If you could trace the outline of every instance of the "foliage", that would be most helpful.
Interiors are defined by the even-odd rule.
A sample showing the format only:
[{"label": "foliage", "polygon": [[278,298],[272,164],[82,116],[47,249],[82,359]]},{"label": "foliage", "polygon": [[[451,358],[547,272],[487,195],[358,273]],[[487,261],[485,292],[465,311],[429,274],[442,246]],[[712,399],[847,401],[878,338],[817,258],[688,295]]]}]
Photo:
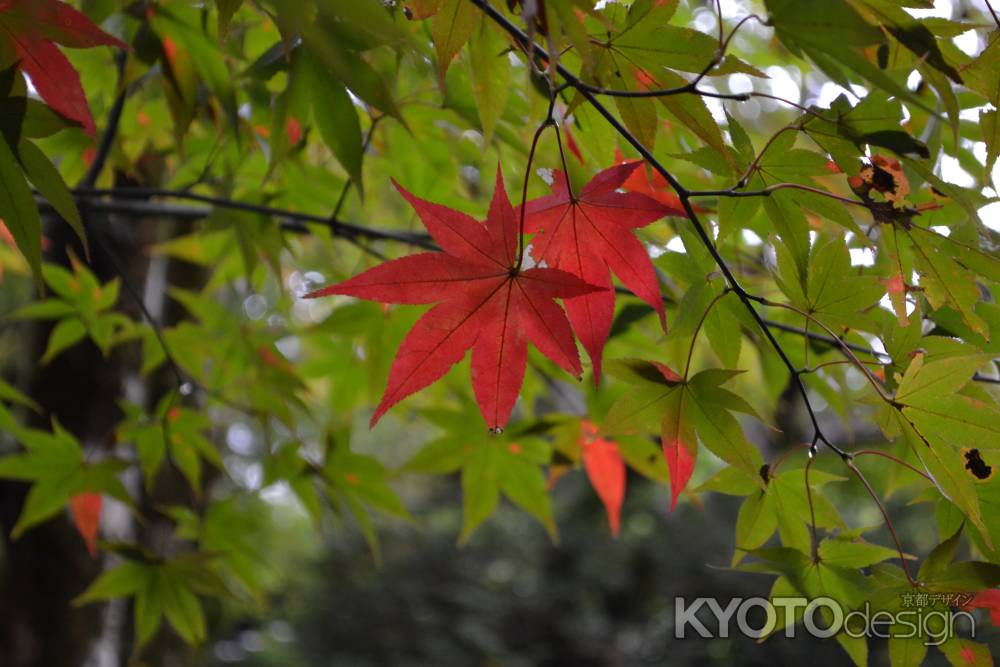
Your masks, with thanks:
[{"label": "foliage", "polygon": [[[962,593],[997,617],[1000,576],[1000,407],[997,402],[1000,271],[995,163],[1000,152],[1000,21],[990,11],[946,20],[910,10],[933,3],[895,0],[763,1],[735,21],[715,3],[666,1],[304,0],[120,3],[0,2],[0,232],[5,326],[46,331],[47,343],[32,372],[93,347],[144,382],[142,398],[117,396],[117,426],[102,434],[70,433],[43,402],[0,380],[0,477],[31,484],[11,537],[70,512],[89,550],[114,563],[75,602],[128,598],[133,606],[136,661],[165,624],[192,646],[209,637],[206,601],[263,606],[268,590],[253,509],[267,488],[286,487],[319,532],[349,516],[379,559],[378,516],[413,522],[398,486],[419,474],[458,475],[463,493],[463,544],[506,497],[558,539],[558,479],[579,469],[605,506],[612,535],[627,521],[626,480],[641,477],[670,488],[670,509],[713,492],[742,498],[729,568],[774,574],[773,595],[831,596],[853,610],[866,601],[892,611],[909,592]],[[122,503],[136,522],[168,521],[168,543],[100,541],[98,524],[108,499]],[[930,553],[908,554],[881,499],[891,494],[918,505],[940,540]],[[892,541],[882,544],[837,503],[848,484],[878,507]],[[939,648],[952,664],[992,664],[988,646],[954,637]],[[892,638],[888,651],[893,665],[920,664],[926,651]],[[192,267],[197,278],[168,284],[154,277],[157,261]],[[841,632],[835,639],[856,664],[868,664],[868,645]],[[814,85],[792,100],[775,93],[780,78]],[[781,414],[788,397],[807,425],[801,434]],[[118,255],[132,223],[153,231]],[[894,471],[870,484],[865,468],[879,458]],[[420,441],[408,462],[392,453],[395,441]],[[134,262],[143,261],[144,284],[135,284]],[[165,317],[164,299],[183,315]]]}]

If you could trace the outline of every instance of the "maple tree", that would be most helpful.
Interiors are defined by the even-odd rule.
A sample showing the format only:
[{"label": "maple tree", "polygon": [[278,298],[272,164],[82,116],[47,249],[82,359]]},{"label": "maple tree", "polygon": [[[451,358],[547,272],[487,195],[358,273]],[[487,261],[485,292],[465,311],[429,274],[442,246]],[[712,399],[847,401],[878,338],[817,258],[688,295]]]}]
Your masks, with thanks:
[{"label": "maple tree", "polygon": [[[19,613],[36,581],[0,593],[12,664],[84,664],[91,650],[134,664],[191,664],[232,625],[274,613],[267,604],[290,580],[293,544],[327,544],[326,529],[350,519],[337,543],[358,532],[376,564],[387,560],[380,538],[398,524],[421,527],[430,492],[455,477],[457,509],[438,522],[470,548],[502,525],[506,500],[526,512],[557,551],[562,531],[593,504],[587,527],[619,548],[706,518],[719,496],[735,497],[726,552],[697,556],[729,571],[771,574],[762,596],[832,597],[845,610],[899,611],[909,595],[938,595],[927,611],[971,610],[986,625],[1000,618],[1000,420],[998,202],[1000,20],[991,2],[856,0],[744,2],[688,1],[321,0],[84,2],[0,0],[0,510],[5,554],[76,569],[59,595],[35,596],[45,611]],[[877,643],[839,631],[830,642],[855,664],[917,665],[939,654],[954,665],[992,665],[989,641],[956,633],[932,650],[908,636]],[[33,623],[66,610],[89,617],[105,600],[129,611],[127,632],[53,628],[58,640],[18,643],[12,638],[49,636]],[[802,610],[779,618],[769,638],[802,624]],[[72,643],[89,632],[106,643],[97,649]]]}]

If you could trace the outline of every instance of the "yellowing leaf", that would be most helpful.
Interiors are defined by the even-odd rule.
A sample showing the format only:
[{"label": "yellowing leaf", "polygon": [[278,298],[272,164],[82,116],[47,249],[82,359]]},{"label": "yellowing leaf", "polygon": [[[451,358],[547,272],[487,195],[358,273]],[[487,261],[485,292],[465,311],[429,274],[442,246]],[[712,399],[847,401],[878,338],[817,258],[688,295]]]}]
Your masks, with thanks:
[{"label": "yellowing leaf", "polygon": [[469,39],[473,31],[480,20],[480,13],[474,4],[466,0],[445,0],[438,12],[434,16],[432,26],[432,34],[437,55],[440,87],[444,88],[445,76],[451,62]]}]

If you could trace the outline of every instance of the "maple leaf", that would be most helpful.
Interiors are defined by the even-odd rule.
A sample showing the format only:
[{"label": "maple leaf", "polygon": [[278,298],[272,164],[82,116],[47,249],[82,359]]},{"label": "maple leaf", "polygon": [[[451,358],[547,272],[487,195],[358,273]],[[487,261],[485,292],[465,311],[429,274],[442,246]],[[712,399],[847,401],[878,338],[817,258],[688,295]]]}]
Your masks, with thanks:
[{"label": "maple leaf", "polygon": [[566,314],[553,299],[557,297],[578,297],[600,289],[565,271],[552,268],[520,268],[518,257],[518,223],[498,167],[496,186],[485,225],[456,210],[415,197],[394,181],[396,188],[413,207],[443,252],[422,253],[387,262],[351,279],[308,294],[307,298],[339,294],[387,303],[412,304],[438,303],[418,320],[404,340],[394,360],[384,394],[372,418],[372,426],[396,403],[439,379],[472,348],[472,385],[482,414],[492,431],[501,431],[509,417],[523,381],[527,360],[528,341],[561,367],[577,377],[583,372]]},{"label": "maple leaf", "polygon": [[757,416],[753,408],[740,397],[721,386],[740,372],[721,369],[706,369],[686,380],[664,363],[635,359],[618,359],[611,362],[609,373],[633,386],[608,409],[602,429],[604,433],[615,435],[641,435],[653,429],[659,430],[671,484],[671,511],[689,482],[697,459],[699,440],[714,454],[752,477],[757,476],[762,462],[759,451],[747,441],[737,420],[731,415],[731,411]]},{"label": "maple leaf", "polygon": [[899,160],[876,154],[861,169],[860,174],[849,178],[849,184],[854,191],[866,199],[873,189],[882,194],[886,200],[897,206],[902,206],[911,191],[909,182],[903,171]]},{"label": "maple leaf", "polygon": [[74,522],[85,542],[89,553],[92,557],[96,555],[97,549],[97,538],[103,501],[102,496],[96,493],[87,492],[71,496],[70,507]]},{"label": "maple leaf", "polygon": [[643,194],[617,192],[642,162],[637,161],[611,167],[600,172],[578,193],[572,193],[564,173],[555,171],[552,193],[524,204],[525,231],[536,234],[532,242],[532,256],[550,266],[567,271],[587,282],[604,288],[599,291],[565,300],[569,321],[593,362],[595,384],[600,381],[602,351],[610,332],[614,314],[615,295],[611,280],[612,272],[639,297],[655,309],[664,328],[666,323],[658,279],[645,246],[630,232],[670,214],[670,210],[659,202]]},{"label": "maple leaf", "polygon": [[[686,387],[681,386],[679,391],[674,391],[668,400],[664,402],[661,423],[661,444],[668,467],[670,479],[671,493],[670,512],[674,511],[680,495],[686,488],[693,472],[697,457],[697,440],[690,417],[685,417],[683,404]],[[683,385],[684,379],[664,363],[653,361],[648,362],[661,374],[668,385],[672,384]]]},{"label": "maple leaf", "polygon": [[580,441],[584,466],[590,482],[604,505],[608,516],[609,526],[613,535],[617,538],[620,528],[620,514],[625,495],[626,483],[626,471],[621,452],[617,443],[601,437],[597,428],[592,422],[585,420],[581,424]]},{"label": "maple leaf", "polygon": [[66,3],[55,0],[2,0],[0,7],[0,49],[11,51],[43,100],[56,111],[67,118],[80,123],[88,134],[95,136],[96,128],[77,72],[55,44],[73,48],[87,48],[105,45],[129,49],[126,44],[98,28],[89,18]]},{"label": "maple leaf", "polygon": [[[622,188],[628,191],[642,194],[650,197],[660,202],[669,212],[664,215],[680,217],[687,217],[687,213],[683,207],[680,200],[664,177],[657,171],[650,172],[645,167],[636,170],[622,183]],[[615,162],[628,164],[620,150],[616,149]],[[702,212],[704,209],[694,205],[695,212]]]}]

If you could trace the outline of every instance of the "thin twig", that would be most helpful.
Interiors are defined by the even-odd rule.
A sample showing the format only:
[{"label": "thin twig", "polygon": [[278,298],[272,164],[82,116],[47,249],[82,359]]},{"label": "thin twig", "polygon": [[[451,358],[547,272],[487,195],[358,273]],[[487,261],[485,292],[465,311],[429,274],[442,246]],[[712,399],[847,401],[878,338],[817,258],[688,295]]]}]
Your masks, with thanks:
[{"label": "thin twig", "polygon": [[715,5],[718,24],[718,30],[719,50],[720,52],[724,51],[724,44],[725,46],[724,36],[723,15],[722,11],[721,0],[716,0]]},{"label": "thin twig", "polygon": [[802,449],[810,450],[810,445],[803,442],[792,446],[782,453],[770,467],[771,472],[775,473],[781,465],[783,463],[792,455]]},{"label": "thin twig", "polygon": [[107,123],[93,161],[84,176],[79,183],[78,187],[89,188],[95,185],[109,157],[114,144],[124,108],[128,95],[128,88],[124,85],[125,67],[127,56],[123,51],[116,55],[116,63],[118,74],[118,84],[119,92],[110,111]]},{"label": "thin twig", "polygon": [[[891,402],[891,399],[879,381],[871,372],[864,363],[860,361],[851,349],[846,347],[841,347],[842,351],[850,359],[854,366],[861,370],[878,394],[884,401]],[[816,324],[831,336],[835,337],[834,332],[820,320],[810,313],[790,304],[786,303],[777,302],[767,299],[760,299],[759,302],[766,306],[782,308],[798,313],[810,321]]]},{"label": "thin twig", "polygon": [[836,122],[835,120],[831,120],[810,108],[798,103],[792,101],[786,98],[771,94],[757,91],[752,91],[748,93],[751,97],[768,99],[782,103],[793,107],[811,116],[827,122]]},{"label": "thin twig", "polygon": [[[354,179],[349,177],[343,187],[330,217],[330,221],[336,223],[346,202],[346,198],[349,191],[354,184]],[[363,142],[361,152],[362,154],[366,153],[370,145],[377,126],[383,116],[371,116],[370,125]]]},{"label": "thin twig", "polygon": [[178,389],[186,383],[185,375],[175,358],[159,324],[145,303],[137,288],[128,277],[124,264],[103,238],[102,234],[95,231],[84,214],[83,224],[88,237],[94,240],[111,265],[115,272],[120,278],[124,288],[139,309],[143,317],[148,323],[164,355],[166,361],[176,381]]},{"label": "thin twig", "polygon": [[[347,196],[352,186],[360,185],[354,183],[354,179],[349,177],[344,184],[330,218],[330,222],[336,224],[338,217],[339,217],[346,202]],[[382,261],[386,261],[387,257],[369,245],[360,241],[355,235],[347,236],[348,241],[364,252]],[[378,123],[382,116],[374,116],[370,115],[370,125],[363,142],[361,151],[362,155],[368,150]]]},{"label": "thin twig", "polygon": [[[853,366],[856,362],[850,359],[842,359],[840,360],[833,360],[821,363],[811,367],[807,366],[800,369],[800,374],[805,374],[814,373],[824,368],[829,366],[849,364]],[[869,365],[881,366],[883,364],[878,361],[858,361],[857,363]],[[805,340],[809,340],[809,336],[804,336]]]},{"label": "thin twig", "polygon": [[715,196],[719,197],[740,198],[769,196],[776,191],[787,189],[795,189],[813,193],[845,203],[871,209],[869,204],[863,201],[838,195],[822,189],[797,183],[784,182],[774,184],[759,190],[751,191],[742,191],[733,189],[707,190],[689,191],[688,196],[693,197]]},{"label": "thin twig", "polygon": [[[535,131],[528,156],[528,160],[523,182],[518,231],[519,241],[518,253],[514,269],[519,272],[522,266],[525,252],[525,234],[524,230],[527,206],[526,205],[527,193],[531,167],[539,140],[547,127],[555,125],[552,115],[554,105],[555,95],[554,90],[549,105],[549,109],[546,119],[539,125]],[[568,187],[569,174],[566,173],[566,182]]]},{"label": "thin twig", "polygon": [[[747,101],[753,93],[719,93],[698,88],[698,84],[707,76],[709,72],[721,63],[724,57],[726,49],[738,30],[747,22],[752,19],[766,24],[765,20],[755,14],[750,14],[739,21],[727,37],[720,41],[719,49],[707,66],[685,85],[671,88],[636,91],[607,88],[592,85],[577,79],[573,81],[567,80],[571,86],[579,90],[603,96],[627,98],[658,98],[686,94],[691,94],[706,97],[739,101]],[[537,55],[545,58],[544,52],[540,52],[536,44],[534,50]],[[560,75],[566,71],[559,67]],[[720,32],[722,26],[720,13]]]}]

